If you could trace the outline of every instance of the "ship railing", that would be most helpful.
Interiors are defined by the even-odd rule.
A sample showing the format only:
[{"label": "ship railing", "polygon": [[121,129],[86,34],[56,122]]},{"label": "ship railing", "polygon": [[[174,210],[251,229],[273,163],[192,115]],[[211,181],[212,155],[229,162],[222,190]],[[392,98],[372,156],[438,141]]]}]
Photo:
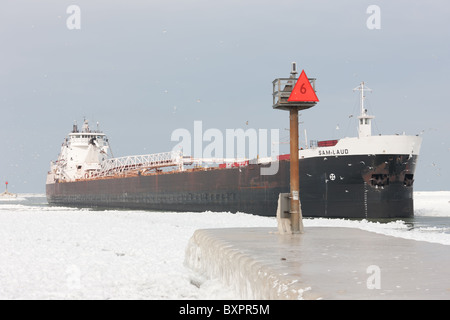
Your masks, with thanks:
[{"label": "ship railing", "polygon": [[129,156],[108,159],[102,162],[99,172],[92,175],[89,177],[94,178],[112,176],[119,174],[125,174],[132,171],[150,169],[171,166],[180,166],[182,161],[181,152],[172,151],[163,153]]},{"label": "ship railing", "polygon": [[244,158],[196,158],[182,155],[181,151],[171,151],[162,153],[121,157],[108,159],[102,162],[98,171],[92,170],[82,179],[95,179],[105,177],[109,177],[121,175],[145,173],[144,171],[166,167],[178,166],[179,170],[184,170],[184,165],[191,165],[200,166],[206,164],[232,164],[241,166],[251,164],[249,163],[261,164],[273,161],[272,157],[259,158],[251,160]]},{"label": "ship railing", "polygon": [[188,165],[214,164],[264,164],[269,163],[276,160],[271,157],[264,157],[252,159],[244,158],[201,158],[183,157],[183,164]]},{"label": "ship railing", "polygon": [[194,164],[199,165],[203,163],[220,164],[226,163],[243,162],[248,161],[248,159],[246,158],[184,158],[183,160],[184,164]]},{"label": "ship railing", "polygon": [[[273,107],[275,108],[288,103],[288,98],[289,98],[296,83],[298,79],[294,78],[278,78],[273,81]],[[308,78],[309,81],[315,92],[315,78]]]},{"label": "ship railing", "polygon": [[318,146],[318,140],[310,140],[310,148],[313,149],[317,148]]}]

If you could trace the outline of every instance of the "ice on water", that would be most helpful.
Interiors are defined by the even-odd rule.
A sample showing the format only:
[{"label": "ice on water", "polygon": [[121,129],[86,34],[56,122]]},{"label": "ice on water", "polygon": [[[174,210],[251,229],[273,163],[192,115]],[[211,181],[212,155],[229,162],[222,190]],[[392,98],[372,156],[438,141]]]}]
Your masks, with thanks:
[{"label": "ice on water", "polygon": [[[20,194],[15,200],[0,201],[0,283],[0,299],[239,299],[235,292],[218,281],[205,278],[186,268],[184,264],[186,249],[190,240],[196,229],[247,227],[276,227],[276,219],[239,213],[171,213],[136,211],[94,210],[47,206],[44,195]],[[420,192],[415,194],[416,221],[392,221],[384,223],[361,220],[329,219],[304,219],[305,228],[318,226],[358,228],[387,235],[450,245],[450,192]]]}]

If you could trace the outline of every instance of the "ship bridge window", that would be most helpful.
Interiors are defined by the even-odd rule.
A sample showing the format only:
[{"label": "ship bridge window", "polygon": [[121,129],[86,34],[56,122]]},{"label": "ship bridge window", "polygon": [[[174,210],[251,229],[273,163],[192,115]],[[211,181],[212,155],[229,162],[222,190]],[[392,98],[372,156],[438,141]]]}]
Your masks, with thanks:
[{"label": "ship bridge window", "polygon": [[373,174],[371,178],[371,185],[374,186],[380,187],[384,186],[389,185],[389,178],[387,174]]}]

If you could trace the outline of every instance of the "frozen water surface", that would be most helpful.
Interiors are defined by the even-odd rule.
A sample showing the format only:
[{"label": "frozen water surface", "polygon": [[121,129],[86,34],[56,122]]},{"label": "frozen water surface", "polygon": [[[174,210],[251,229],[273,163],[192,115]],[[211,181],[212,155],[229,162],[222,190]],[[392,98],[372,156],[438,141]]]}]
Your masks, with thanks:
[{"label": "frozen water surface", "polygon": [[[186,249],[190,239],[197,229],[223,228],[276,228],[276,218],[262,217],[240,213],[185,213],[108,210],[104,211],[59,207],[49,207],[43,195],[29,194],[20,194],[16,200],[0,201],[0,299],[240,299],[233,289],[217,279],[206,279],[187,268],[184,264]],[[408,220],[377,221],[333,219],[305,219],[304,227],[336,227],[355,228],[392,236],[450,245],[450,192],[419,192],[415,194],[416,218]]]}]

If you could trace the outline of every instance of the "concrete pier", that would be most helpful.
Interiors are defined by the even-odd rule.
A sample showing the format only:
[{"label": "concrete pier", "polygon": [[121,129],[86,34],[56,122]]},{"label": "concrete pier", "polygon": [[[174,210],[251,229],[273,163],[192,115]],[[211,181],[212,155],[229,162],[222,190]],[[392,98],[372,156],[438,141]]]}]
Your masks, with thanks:
[{"label": "concrete pier", "polygon": [[450,299],[450,246],[419,241],[403,239],[350,228],[308,227],[304,234],[280,235],[276,228],[241,228],[196,230],[187,247],[185,262],[187,266],[206,277],[219,279],[236,290],[242,299]]}]

